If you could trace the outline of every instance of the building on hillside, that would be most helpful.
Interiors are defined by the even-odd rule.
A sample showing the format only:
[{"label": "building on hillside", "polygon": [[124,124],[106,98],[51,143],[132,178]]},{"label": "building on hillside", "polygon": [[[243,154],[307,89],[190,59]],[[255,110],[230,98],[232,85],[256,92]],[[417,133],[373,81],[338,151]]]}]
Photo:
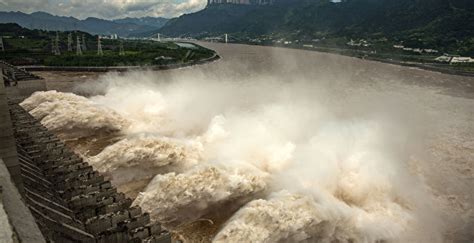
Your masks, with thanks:
[{"label": "building on hillside", "polygon": [[437,53],[440,51],[433,49],[424,49],[423,51],[426,53]]},{"label": "building on hillside", "polygon": [[458,55],[454,55],[446,54],[446,53],[434,59],[437,60],[435,61],[441,62],[453,64],[456,63],[474,63],[474,58],[468,57],[463,57]]},{"label": "building on hillside", "polygon": [[404,51],[418,53],[418,54],[427,53],[431,54],[438,53],[438,50],[432,49],[427,49],[415,47],[408,47],[401,45],[393,45],[393,48],[398,49],[400,49]]},{"label": "building on hillside", "polygon": [[443,55],[436,58],[435,57],[435,61],[440,62],[449,63],[451,60],[452,58],[453,57],[445,54]]},{"label": "building on hillside", "polygon": [[347,45],[355,47],[368,47],[372,45],[366,40],[362,39],[358,41],[354,41],[352,38],[348,43],[346,43]]},{"label": "building on hillside", "polygon": [[452,57],[450,61],[451,65],[453,63],[474,63],[474,58],[468,57]]}]

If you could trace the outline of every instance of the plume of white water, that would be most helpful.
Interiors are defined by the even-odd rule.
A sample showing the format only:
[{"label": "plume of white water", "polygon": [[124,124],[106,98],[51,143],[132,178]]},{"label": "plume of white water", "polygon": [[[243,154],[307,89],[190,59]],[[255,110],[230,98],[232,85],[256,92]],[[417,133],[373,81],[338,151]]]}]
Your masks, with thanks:
[{"label": "plume of white water", "polygon": [[52,91],[47,91],[45,92],[41,91],[33,93],[33,94],[22,102],[20,104],[25,110],[30,111],[37,107],[38,106],[43,103],[50,102],[63,101],[67,103],[74,103],[72,102],[81,103],[86,103],[90,101],[87,98],[70,93],[66,93],[58,92],[54,90],[50,90]]},{"label": "plume of white water", "polygon": [[331,195],[322,193],[316,196],[290,193],[286,191],[281,191],[271,195],[267,200],[261,199],[252,201],[243,207],[232,217],[215,237],[213,242],[323,242],[378,242],[382,241],[395,242],[441,242],[439,232],[435,232],[431,235],[419,234],[418,229],[426,230],[426,226],[417,225],[417,219],[411,214],[410,210],[406,205],[393,203],[389,208],[385,205],[372,205],[370,209],[366,209],[353,205],[348,204]]},{"label": "plume of white water", "polygon": [[133,204],[141,206],[145,211],[149,212],[153,219],[170,224],[177,224],[198,219],[203,215],[225,203],[239,204],[241,205],[248,201],[253,196],[264,191],[267,186],[266,175],[262,173],[252,171],[248,169],[238,168],[221,168],[210,166],[205,166],[196,168],[182,174],[171,173],[163,175],[158,175],[149,183],[144,192],[140,193]]},{"label": "plume of white water", "polygon": [[123,185],[129,182],[138,180],[151,179],[157,174],[166,173],[170,171],[184,171],[197,164],[200,160],[202,146],[199,142],[178,140],[169,138],[142,134],[138,134],[121,140],[107,147],[97,155],[88,158],[89,163],[97,170],[110,176],[115,185]]},{"label": "plume of white water", "polygon": [[119,168],[139,167],[149,169],[158,168],[169,165],[189,166],[197,164],[200,154],[200,149],[199,144],[179,141],[170,139],[165,137],[141,136],[126,138],[105,148],[102,152],[89,158],[89,162],[100,172],[112,172]]},{"label": "plume of white water", "polygon": [[230,221],[218,234],[213,241],[216,242],[279,242],[283,240],[287,242],[297,242],[313,238],[318,238],[331,241],[336,239],[336,237],[327,237],[336,234],[340,234],[339,230],[351,230],[348,228],[339,228],[350,225],[341,218],[337,221],[333,220],[329,220],[331,214],[336,212],[318,211],[318,205],[309,197],[301,195],[291,194],[285,191],[281,191],[272,195],[268,200],[261,199],[252,201],[243,207],[232,217]]},{"label": "plume of white water", "polygon": [[[142,73],[108,74],[89,87],[101,87],[100,95],[91,98],[85,103],[75,102],[85,107],[106,107],[127,118],[131,125],[120,127],[126,139],[110,147],[90,161],[103,171],[112,172],[133,167],[145,171],[151,167],[157,168],[179,162],[167,157],[171,154],[180,154],[180,160],[197,162],[198,167],[180,174],[173,173],[156,176],[134,203],[150,213],[154,219],[174,224],[196,219],[234,199],[240,203],[255,199],[262,192],[289,191],[276,194],[265,200],[252,202],[231,218],[215,240],[239,241],[243,239],[231,232],[242,232],[246,238],[265,242],[318,239],[327,240],[353,240],[371,242],[378,240],[401,241],[436,241],[442,232],[436,212],[431,209],[431,198],[422,181],[408,169],[408,164],[415,159],[423,159],[424,131],[426,121],[423,114],[411,97],[406,97],[404,92],[395,92],[399,87],[395,85],[383,90],[375,84],[367,88],[357,88],[348,80],[313,80],[305,77],[263,74],[255,75],[244,80],[238,75],[227,78],[190,69],[167,76]],[[194,156],[194,150],[174,147],[175,140],[199,144],[199,156]],[[53,108],[54,113],[51,119],[63,119],[71,110]],[[145,140],[133,140],[137,134],[146,134],[157,139]],[[75,127],[83,127],[96,120],[83,122],[74,118]],[[137,170],[128,170],[129,175]]]},{"label": "plume of white water", "polygon": [[374,242],[382,240],[400,242],[441,242],[440,225],[428,195],[418,179],[411,176],[405,164],[398,162],[404,158],[404,146],[400,147],[398,140],[408,138],[403,135],[393,138],[389,137],[396,128],[382,121],[357,121],[345,122],[334,120],[321,124],[307,143],[298,145],[290,159],[291,163],[282,169],[272,172],[273,190],[281,188],[294,193],[281,192],[272,196],[267,200],[258,200],[250,203],[239,211],[214,239],[218,242],[240,242],[244,239],[254,242],[289,242],[305,240],[311,242],[318,240],[330,242],[336,241]]},{"label": "plume of white water", "polygon": [[89,136],[99,131],[106,132],[117,132],[128,126],[129,122],[121,116],[109,108],[97,105],[86,98],[69,93],[64,93],[53,91],[48,91],[44,92],[36,92],[20,104],[24,108],[29,111],[35,118],[39,119],[44,126],[53,131],[69,137],[78,137]]}]

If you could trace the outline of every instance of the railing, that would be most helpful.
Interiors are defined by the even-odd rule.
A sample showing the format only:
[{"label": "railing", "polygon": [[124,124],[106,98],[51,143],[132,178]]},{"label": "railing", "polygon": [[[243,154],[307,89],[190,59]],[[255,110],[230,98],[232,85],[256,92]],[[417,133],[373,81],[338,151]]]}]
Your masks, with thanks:
[{"label": "railing", "polygon": [[2,75],[8,80],[12,81],[33,80],[38,79],[42,79],[42,78],[27,71],[26,69],[17,67],[9,63],[2,60],[0,60],[0,68],[3,67]]}]

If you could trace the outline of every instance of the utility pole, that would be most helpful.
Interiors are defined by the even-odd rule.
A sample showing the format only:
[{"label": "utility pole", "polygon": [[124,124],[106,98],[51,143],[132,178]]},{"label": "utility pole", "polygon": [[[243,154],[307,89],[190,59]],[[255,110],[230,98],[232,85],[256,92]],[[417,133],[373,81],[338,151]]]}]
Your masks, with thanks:
[{"label": "utility pole", "polygon": [[72,52],[72,43],[73,45],[72,37],[72,33],[69,33],[68,36],[68,52]]},{"label": "utility pole", "polygon": [[124,56],[125,54],[123,43],[123,40],[120,41],[119,56]]},{"label": "utility pole", "polygon": [[84,33],[82,36],[82,50],[85,51],[87,50],[86,42]]},{"label": "utility pole", "polygon": [[5,50],[3,42],[3,38],[4,37],[0,36],[0,51],[5,52]]},{"label": "utility pole", "polygon": [[76,48],[76,55],[81,56],[82,54],[81,45],[79,36],[75,36],[77,37],[76,40],[77,43]]},{"label": "utility pole", "polygon": [[101,42],[100,36],[98,36],[97,47],[97,55],[99,56],[103,56],[103,52]]}]

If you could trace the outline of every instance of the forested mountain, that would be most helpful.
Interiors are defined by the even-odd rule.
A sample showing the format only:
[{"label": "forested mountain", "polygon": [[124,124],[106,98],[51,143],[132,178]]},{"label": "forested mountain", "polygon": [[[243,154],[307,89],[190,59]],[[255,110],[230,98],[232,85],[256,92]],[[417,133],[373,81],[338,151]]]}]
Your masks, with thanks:
[{"label": "forested mountain", "polygon": [[82,20],[71,17],[56,16],[43,12],[35,12],[30,14],[26,14],[21,12],[0,12],[0,23],[16,23],[26,28],[33,29],[38,29],[59,31],[78,30],[87,32],[93,34],[100,34],[104,35],[113,34],[117,34],[121,36],[128,36],[133,34],[155,30],[161,27],[166,21],[166,19],[149,17],[139,18],[129,18],[113,20],[106,20],[92,17]]},{"label": "forested mountain", "polygon": [[164,34],[176,36],[206,36],[219,35],[225,33],[241,36],[257,37],[264,35],[277,35],[300,39],[331,38],[343,37],[347,39],[354,38],[385,38],[402,41],[408,45],[421,45],[425,47],[444,47],[463,53],[474,55],[474,1],[470,0],[347,0],[337,3],[327,0],[281,0],[270,6],[251,6],[227,4],[221,5],[211,5],[201,11],[170,20],[160,31]]},{"label": "forested mountain", "polygon": [[143,17],[141,18],[126,18],[113,20],[113,22],[117,23],[126,24],[134,24],[144,26],[150,26],[155,28],[153,29],[157,29],[160,28],[165,25],[168,20],[167,18],[157,17]]}]

